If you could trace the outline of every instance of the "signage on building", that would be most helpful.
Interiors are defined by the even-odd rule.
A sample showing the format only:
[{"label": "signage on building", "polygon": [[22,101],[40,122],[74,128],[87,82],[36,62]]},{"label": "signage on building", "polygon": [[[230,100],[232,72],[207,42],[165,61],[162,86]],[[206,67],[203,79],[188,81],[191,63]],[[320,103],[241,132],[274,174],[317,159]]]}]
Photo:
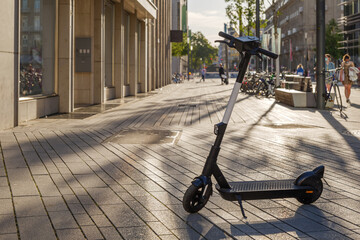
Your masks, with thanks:
[{"label": "signage on building", "polygon": [[173,42],[183,42],[183,31],[181,30],[171,30],[170,33],[170,41]]}]

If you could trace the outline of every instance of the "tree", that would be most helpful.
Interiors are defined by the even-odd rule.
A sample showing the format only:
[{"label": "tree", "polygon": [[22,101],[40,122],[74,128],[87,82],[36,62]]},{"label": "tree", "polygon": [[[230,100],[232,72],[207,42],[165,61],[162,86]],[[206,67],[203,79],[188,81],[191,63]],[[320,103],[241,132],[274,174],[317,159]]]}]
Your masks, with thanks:
[{"label": "tree", "polygon": [[218,48],[212,46],[209,42],[201,32],[197,32],[192,34],[191,41],[191,46],[193,47],[192,54],[192,65],[194,69],[201,69],[203,63],[204,63],[209,66],[213,63],[212,59],[216,59],[218,52]]},{"label": "tree", "polygon": [[334,59],[338,59],[341,58],[343,52],[339,48],[340,46],[339,41],[343,41],[343,37],[340,33],[340,30],[337,25],[336,21],[332,18],[326,26],[325,35],[325,52],[331,55]]},{"label": "tree", "polygon": [[188,51],[187,37],[187,33],[185,31],[183,34],[183,42],[179,42],[172,43],[172,56],[178,56],[178,57],[187,55]]},{"label": "tree", "polygon": [[230,23],[235,26],[238,30],[239,36],[242,36],[243,31],[244,33],[243,21],[243,17],[244,11],[243,6],[244,0],[225,0],[226,3],[230,3],[229,4],[226,8],[226,13],[229,19],[230,19]]},{"label": "tree", "polygon": [[[229,19],[230,19],[230,23],[235,26],[235,28],[239,30],[238,31],[240,36],[244,33],[247,35],[253,35],[253,33],[252,29],[255,29],[256,15],[256,0],[225,0],[226,3],[229,3],[227,7],[226,8],[226,13]],[[263,12],[264,8],[264,2],[265,1],[261,0],[260,5],[260,12]]]}]

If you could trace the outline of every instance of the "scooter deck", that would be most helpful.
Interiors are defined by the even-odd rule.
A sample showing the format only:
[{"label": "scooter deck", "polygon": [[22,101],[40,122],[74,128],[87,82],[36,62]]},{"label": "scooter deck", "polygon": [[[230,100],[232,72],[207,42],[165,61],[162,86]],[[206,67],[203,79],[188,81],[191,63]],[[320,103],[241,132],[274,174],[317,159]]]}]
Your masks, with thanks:
[{"label": "scooter deck", "polygon": [[237,195],[240,195],[242,200],[268,199],[275,198],[282,198],[297,197],[302,195],[307,191],[312,191],[313,189],[308,186],[301,186],[295,185],[293,179],[286,180],[279,180],[257,181],[233,182],[229,182],[230,188],[221,188],[217,183],[216,188],[224,199],[232,201],[238,201]]}]

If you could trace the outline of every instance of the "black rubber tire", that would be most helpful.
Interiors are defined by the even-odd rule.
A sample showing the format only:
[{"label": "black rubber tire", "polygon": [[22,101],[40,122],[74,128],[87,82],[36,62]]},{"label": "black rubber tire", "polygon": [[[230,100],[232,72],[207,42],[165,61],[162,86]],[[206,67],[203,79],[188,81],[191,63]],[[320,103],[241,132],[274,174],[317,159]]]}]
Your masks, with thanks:
[{"label": "black rubber tire", "polygon": [[263,92],[265,92],[265,84],[261,82],[258,86],[256,90],[256,95],[262,95]]},{"label": "black rubber tire", "polygon": [[313,193],[303,193],[305,194],[301,196],[296,198],[300,203],[306,204],[310,204],[314,202],[321,196],[323,189],[323,184],[321,178],[320,178],[316,176],[312,176],[314,177],[310,177],[303,182],[302,182],[301,186],[309,186],[313,188],[314,189]]},{"label": "black rubber tire", "polygon": [[183,199],[183,207],[187,212],[191,213],[195,213],[199,211],[205,206],[209,199],[212,194],[212,188],[211,184],[209,184],[204,187],[197,187],[193,185],[190,186],[185,193]]},{"label": "black rubber tire", "polygon": [[334,87],[336,102],[337,106],[340,112],[342,111],[342,101],[339,87],[338,85],[334,85]]}]

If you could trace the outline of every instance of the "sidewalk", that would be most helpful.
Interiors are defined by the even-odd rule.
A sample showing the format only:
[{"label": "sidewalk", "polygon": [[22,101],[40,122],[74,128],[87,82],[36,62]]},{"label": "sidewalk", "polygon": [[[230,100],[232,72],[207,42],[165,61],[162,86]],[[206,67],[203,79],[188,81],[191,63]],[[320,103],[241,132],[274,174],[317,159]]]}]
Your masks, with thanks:
[{"label": "sidewalk", "polygon": [[30,121],[14,129],[0,132],[0,239],[211,239],[360,239],[360,88],[352,89],[352,106],[346,108],[347,120],[343,119],[337,111],[292,108],[275,102],[273,98],[265,98],[240,94],[227,130],[218,162],[228,181],[295,178],[304,171],[312,170],[319,165],[325,165],[325,178],[330,187],[325,184],[321,198],[312,205],[301,205],[294,199],[261,200],[243,202],[248,219],[243,219],[238,203],[222,200],[214,188],[214,193],[206,207],[197,214],[187,214],[182,207],[182,197],[193,178],[200,174],[209,150],[214,139],[213,125],[221,121],[233,84],[221,85],[219,79],[207,79],[205,83],[194,81],[169,85],[156,94],[108,108],[103,111],[82,109],[79,113],[100,112],[73,119],[51,117]]}]

